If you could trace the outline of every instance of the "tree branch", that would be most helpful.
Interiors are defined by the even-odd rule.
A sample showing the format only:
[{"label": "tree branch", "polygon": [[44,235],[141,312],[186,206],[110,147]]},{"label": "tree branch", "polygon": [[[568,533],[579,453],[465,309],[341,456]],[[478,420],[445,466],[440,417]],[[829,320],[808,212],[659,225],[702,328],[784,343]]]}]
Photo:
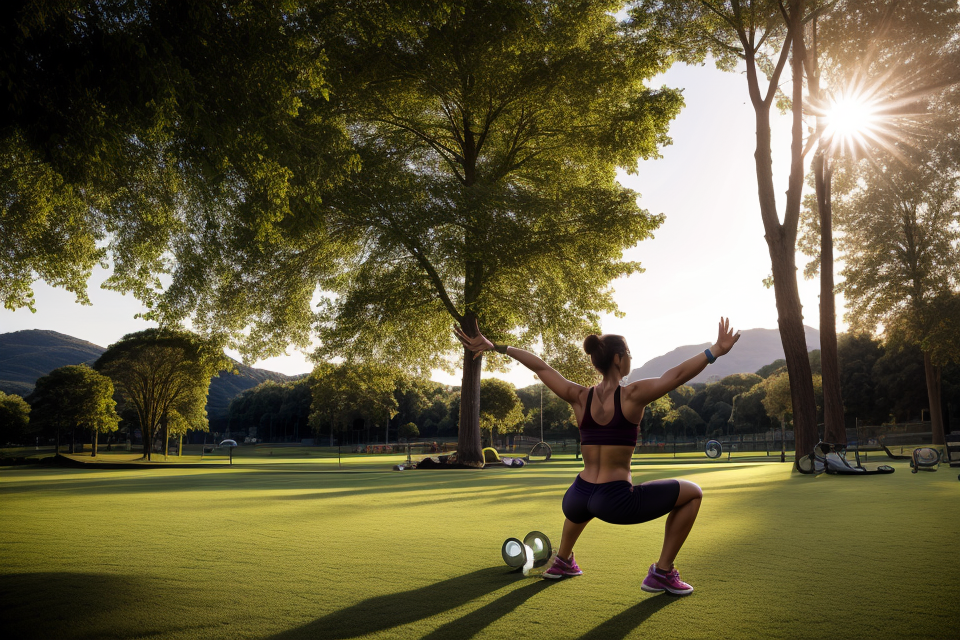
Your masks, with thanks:
[{"label": "tree branch", "polygon": [[778,81],[787,60],[790,50],[794,27],[787,21],[787,34],[774,72],[771,76],[767,94],[763,101],[764,106],[769,106],[772,102],[774,96],[778,87]]}]

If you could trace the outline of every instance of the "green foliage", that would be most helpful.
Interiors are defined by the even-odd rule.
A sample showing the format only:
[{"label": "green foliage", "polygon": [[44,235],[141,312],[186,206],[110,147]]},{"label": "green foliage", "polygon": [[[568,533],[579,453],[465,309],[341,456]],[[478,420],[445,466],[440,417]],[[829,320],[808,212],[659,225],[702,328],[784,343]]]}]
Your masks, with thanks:
[{"label": "green foliage", "polygon": [[[0,138],[0,181],[5,194],[0,222],[0,295],[9,309],[31,304],[31,283],[36,276],[74,292],[83,301],[90,268],[110,254],[114,270],[107,286],[131,292],[152,305],[161,286],[155,275],[176,271],[161,310],[168,317],[196,307],[197,328],[210,328],[214,302],[230,308],[270,289],[274,301],[258,306],[262,323],[289,321],[283,309],[282,278],[230,280],[230,265],[246,258],[249,273],[262,257],[261,274],[286,256],[269,253],[270,237],[281,227],[289,232],[298,203],[314,201],[352,167],[342,125],[326,104],[324,44],[315,36],[326,8],[323,4],[251,3],[242,0],[132,3],[82,1],[50,4],[16,0],[0,26],[0,99],[6,107],[7,123]],[[300,262],[300,274],[319,267]],[[317,242],[300,234],[304,246]],[[201,249],[208,261],[196,259]]]},{"label": "green foliage", "polygon": [[416,424],[411,421],[400,426],[398,432],[400,438],[402,439],[411,440],[416,438],[421,434]]},{"label": "green foliage", "polygon": [[[849,305],[848,319],[854,330],[873,332],[881,324],[888,330],[897,330],[908,340],[916,344],[929,339],[937,319],[933,305],[938,298],[950,299],[956,282],[960,282],[960,201],[957,197],[960,173],[944,173],[933,166],[886,171],[865,165],[859,171],[863,187],[841,199],[835,205],[838,223],[843,232],[840,244],[844,254],[845,267],[841,273],[845,279],[841,286]],[[939,355],[945,360],[958,356],[947,351]],[[930,343],[930,348],[936,350],[937,345]]]},{"label": "green foliage", "polygon": [[924,371],[923,355],[918,346],[896,341],[888,341],[881,357],[876,360],[873,369],[873,379],[879,389],[882,400],[880,407],[885,410],[880,423],[891,421],[919,420],[922,410],[929,408]]},{"label": "green foliage", "polygon": [[117,430],[119,422],[114,397],[114,386],[110,378],[84,365],[72,365],[59,368],[40,378],[28,400],[32,406],[31,421],[36,427],[56,432],[77,427],[103,433]]},{"label": "green foliage", "polygon": [[652,434],[665,431],[665,417],[675,408],[670,394],[657,398],[657,399],[647,405],[644,411],[643,421],[641,430],[645,437]]},{"label": "green foliage", "polygon": [[205,408],[211,378],[219,372],[232,370],[232,362],[223,354],[222,347],[191,332],[172,329],[149,329],[124,336],[120,341],[109,346],[93,366],[112,379],[125,405],[134,412],[143,435],[145,457],[150,458],[154,436],[161,426],[173,427],[179,435],[189,429],[206,431],[208,427]]},{"label": "green foliage", "polygon": [[520,400],[512,384],[497,378],[489,378],[481,381],[480,402],[480,428],[494,434],[498,431],[502,433],[518,431],[522,426],[524,417]]},{"label": "green foliage", "polygon": [[[762,384],[765,394],[761,402],[768,416],[781,421],[786,419],[787,414],[792,414],[792,405],[791,390],[789,376],[785,368],[763,380]],[[818,374],[813,376],[813,386],[818,413],[822,411],[823,402],[822,377]]]},{"label": "green foliage", "polygon": [[[763,378],[767,378],[771,375],[778,372],[782,368],[786,367],[786,361],[782,358],[776,360],[769,364],[762,367],[755,373]],[[808,352],[808,359],[813,373],[821,373],[822,367],[820,360],[820,350],[812,350]]]},{"label": "green foliage", "polygon": [[9,395],[0,391],[0,445],[11,443],[25,444],[30,436],[30,405],[21,397],[17,395]]},{"label": "green foliage", "polygon": [[758,383],[748,390],[735,397],[732,408],[731,417],[731,426],[736,433],[758,433],[766,431],[773,426],[763,404],[766,393],[763,383]]},{"label": "green foliage", "polygon": [[[578,436],[576,419],[571,405],[551,392],[541,382],[516,391],[522,403],[525,416],[523,427],[523,431],[525,435],[539,438],[541,431],[541,418],[545,438],[548,433],[557,436]],[[541,415],[541,397],[543,410]]]},{"label": "green foliage", "polygon": [[245,435],[255,436],[266,442],[277,442],[291,440],[298,441],[309,432],[309,421],[312,393],[308,378],[303,378],[292,382],[282,383],[267,381],[251,389],[246,390],[232,400],[229,407],[229,427],[231,432],[239,432]]},{"label": "green foliage", "polygon": [[669,392],[668,395],[673,405],[679,407],[689,403],[696,393],[696,391],[691,385],[681,385],[681,386]]},{"label": "green foliage", "polygon": [[678,61],[690,64],[701,64],[710,57],[721,70],[732,71],[747,54],[740,34],[749,34],[751,41],[759,46],[749,50],[750,55],[759,57],[761,69],[768,70],[773,68],[777,45],[783,40],[786,30],[781,13],[781,4],[773,0],[759,0],[742,9],[739,2],[688,2],[681,0],[640,0],[630,11],[634,29],[640,33],[661,39]]},{"label": "green foliage", "polygon": [[845,422],[847,427],[853,427],[857,418],[867,424],[881,424],[887,420],[889,413],[889,402],[892,397],[883,392],[878,380],[874,376],[874,368],[877,362],[885,354],[882,343],[868,334],[862,333],[846,333],[838,336],[838,355],[841,389],[844,400]]},{"label": "green foliage", "polygon": [[702,433],[703,428],[706,424],[697,412],[689,406],[684,405],[670,411],[664,416],[663,421],[665,427],[677,436],[687,437],[688,431],[693,437]]},{"label": "green foliage", "polygon": [[786,414],[792,412],[792,403],[789,377],[785,368],[766,378],[763,383],[765,393],[762,403],[769,417],[784,421]]},{"label": "green foliage", "polygon": [[398,405],[395,395],[400,372],[393,368],[381,365],[344,363],[337,365],[323,363],[316,366],[311,374],[309,383],[313,393],[309,422],[318,436],[337,430],[342,431],[359,419],[367,426],[387,423],[396,413]]},{"label": "green foliage", "polygon": [[769,364],[764,366],[757,370],[756,374],[765,379],[782,369],[786,367],[786,362],[783,358],[775,360]]},{"label": "green foliage", "polygon": [[[360,135],[354,137],[363,166],[332,212],[336,225],[368,239],[366,254],[329,285],[339,295],[324,308],[321,355],[387,359],[413,367],[451,366],[445,356],[460,349],[449,330],[450,323],[476,313],[492,338],[525,347],[542,338],[546,360],[573,379],[595,379],[572,345],[596,327],[600,313],[616,311],[607,286],[612,279],[638,271],[639,264],[621,261],[621,252],[647,236],[662,220],[637,208],[636,194],[615,184],[616,167],[635,168],[638,157],[655,157],[658,146],[667,143],[666,126],[682,104],[677,92],[647,89],[642,82],[664,68],[655,46],[625,34],[610,13],[613,3],[585,2],[572,12],[559,3],[467,3],[457,10],[423,15],[414,24],[404,19],[405,6],[385,7],[372,16],[357,11],[343,27],[342,50],[332,49],[331,61],[351,83],[335,87],[331,98],[356,111]],[[492,357],[493,367],[505,361]]]}]

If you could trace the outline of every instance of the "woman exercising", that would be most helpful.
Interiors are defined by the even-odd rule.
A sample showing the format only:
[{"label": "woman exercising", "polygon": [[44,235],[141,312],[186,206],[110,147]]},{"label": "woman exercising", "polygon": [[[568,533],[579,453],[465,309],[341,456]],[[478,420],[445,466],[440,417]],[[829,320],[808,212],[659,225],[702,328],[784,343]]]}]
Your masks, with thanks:
[{"label": "woman exercising", "polygon": [[657,480],[632,485],[631,463],[645,406],[692,379],[717,358],[729,352],[741,335],[729,329],[729,320],[721,318],[717,342],[707,350],[671,369],[660,377],[640,380],[627,385],[620,384],[630,372],[631,356],[625,339],[618,335],[587,336],[584,349],[603,378],[597,385],[587,388],[567,380],[532,353],[504,345],[495,345],[481,334],[471,337],[458,327],[454,329],[461,342],[478,357],[483,351],[494,350],[508,355],[534,372],[551,391],[572,405],[580,429],[584,467],[565,494],[562,504],[565,520],[557,559],[542,577],[553,579],[583,575],[573,556],[573,547],[586,526],[595,517],[612,524],[637,524],[667,515],[664,540],[660,557],[650,568],[640,588],[649,592],[667,591],[679,595],[691,594],[694,588],[682,581],[674,562],[695,521],[702,499],[700,486],[685,480]]}]

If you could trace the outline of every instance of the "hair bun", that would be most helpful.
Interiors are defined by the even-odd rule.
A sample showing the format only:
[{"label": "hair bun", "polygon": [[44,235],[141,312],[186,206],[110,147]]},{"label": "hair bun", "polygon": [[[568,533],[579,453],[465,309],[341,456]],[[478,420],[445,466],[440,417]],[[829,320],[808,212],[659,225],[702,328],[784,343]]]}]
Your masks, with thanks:
[{"label": "hair bun", "polygon": [[603,347],[601,340],[596,334],[591,334],[584,340],[583,347],[586,354],[592,355]]}]

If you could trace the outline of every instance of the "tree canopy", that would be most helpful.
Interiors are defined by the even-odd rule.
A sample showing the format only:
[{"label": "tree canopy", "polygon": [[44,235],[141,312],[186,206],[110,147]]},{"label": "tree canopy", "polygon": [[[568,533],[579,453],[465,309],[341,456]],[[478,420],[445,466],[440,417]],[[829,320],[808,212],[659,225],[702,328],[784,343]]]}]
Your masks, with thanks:
[{"label": "tree canopy", "polygon": [[[127,335],[107,349],[94,364],[95,368],[112,379],[124,403],[135,412],[144,441],[144,458],[151,459],[154,438],[160,428],[174,426],[175,430],[204,430],[208,429],[205,408],[211,378],[220,371],[229,372],[233,370],[230,360],[223,354],[222,346],[204,339],[191,332],[171,329],[148,329]],[[164,453],[166,453],[166,438],[171,434],[168,430],[164,435]]]},{"label": "tree canopy", "polygon": [[[207,257],[248,261],[251,270],[273,228],[290,218],[291,201],[311,200],[352,167],[341,155],[349,150],[341,121],[327,117],[324,44],[315,35],[328,4],[319,2],[264,3],[184,1],[102,2],[91,0],[57,4],[18,0],[6,7],[0,37],[7,44],[0,53],[0,101],[4,106],[0,138],[4,217],[0,217],[0,295],[8,309],[32,304],[31,282],[37,277],[72,291],[85,302],[85,283],[93,265],[110,257],[113,264],[108,286],[133,293],[151,305],[161,287],[157,274],[175,272],[169,298],[183,302],[182,278],[219,268],[188,260],[201,244]],[[264,281],[221,284],[237,297]],[[262,319],[271,312],[284,315],[280,302],[259,307]],[[209,310],[214,301],[193,299],[191,303]]]},{"label": "tree canopy", "polygon": [[481,381],[480,398],[480,423],[481,429],[491,432],[491,439],[495,441],[497,432],[504,433],[517,431],[522,428],[524,417],[521,402],[513,385],[503,380],[496,378],[489,378]]},{"label": "tree canopy", "polygon": [[[56,431],[58,450],[60,432],[65,429],[72,430],[77,427],[90,430],[95,434],[117,430],[120,419],[116,411],[116,402],[114,398],[114,386],[110,378],[85,365],[71,365],[56,369],[38,380],[29,400],[32,406],[31,421],[38,427]],[[93,456],[97,453],[94,445]]]},{"label": "tree canopy", "polygon": [[24,444],[29,436],[30,428],[30,406],[21,396],[0,391],[0,447],[10,443]]}]

